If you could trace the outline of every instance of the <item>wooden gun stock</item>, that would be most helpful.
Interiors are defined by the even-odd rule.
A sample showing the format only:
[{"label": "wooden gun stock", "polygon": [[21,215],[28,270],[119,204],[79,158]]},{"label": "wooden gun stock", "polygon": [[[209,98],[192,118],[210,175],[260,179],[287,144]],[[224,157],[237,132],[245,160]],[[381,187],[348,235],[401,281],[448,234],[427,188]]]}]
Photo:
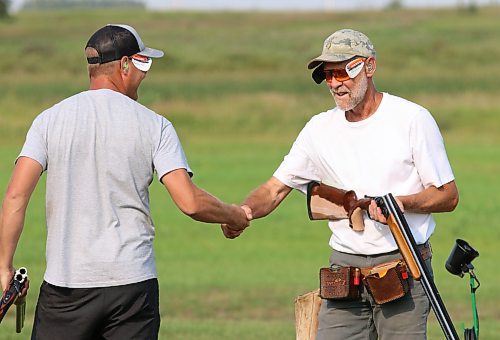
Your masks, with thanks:
[{"label": "wooden gun stock", "polygon": [[364,231],[364,223],[363,210],[366,210],[372,199],[358,199],[355,192],[352,190],[349,191],[333,187],[322,183],[314,182],[309,182],[307,190],[307,203],[309,218],[312,220],[330,220],[349,219],[349,223],[352,229],[356,231]]}]

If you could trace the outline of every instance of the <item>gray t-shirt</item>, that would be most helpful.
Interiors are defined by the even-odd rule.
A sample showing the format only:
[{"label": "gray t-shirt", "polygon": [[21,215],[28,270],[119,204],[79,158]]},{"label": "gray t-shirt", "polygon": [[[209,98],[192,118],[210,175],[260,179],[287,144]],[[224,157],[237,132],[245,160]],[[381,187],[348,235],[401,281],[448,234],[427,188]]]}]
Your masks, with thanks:
[{"label": "gray t-shirt", "polygon": [[153,244],[155,232],[150,210],[148,186],[152,183],[155,171],[159,179],[172,170],[184,168],[191,174],[182,146],[172,125],[168,120],[122,94],[111,90],[102,89],[82,92],[63,101],[43,112],[35,119],[28,133],[27,138],[19,157],[25,156],[38,161],[47,172],[46,209],[47,237],[46,254],[47,266],[44,279],[54,285],[73,288],[102,287],[129,284],[157,277]]}]

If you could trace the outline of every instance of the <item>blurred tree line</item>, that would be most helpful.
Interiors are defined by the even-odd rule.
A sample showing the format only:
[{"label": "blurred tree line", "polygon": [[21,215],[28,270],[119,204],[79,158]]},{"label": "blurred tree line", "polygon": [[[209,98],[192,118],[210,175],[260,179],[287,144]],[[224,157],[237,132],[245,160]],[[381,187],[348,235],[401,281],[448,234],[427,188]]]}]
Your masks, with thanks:
[{"label": "blurred tree line", "polygon": [[6,17],[8,14],[8,10],[9,0],[0,0],[0,18]]},{"label": "blurred tree line", "polygon": [[[135,7],[144,8],[145,6],[143,0],[28,0],[23,4],[23,9],[60,9],[83,8],[91,8],[114,7]],[[0,0],[1,1],[7,1],[9,0]]]}]

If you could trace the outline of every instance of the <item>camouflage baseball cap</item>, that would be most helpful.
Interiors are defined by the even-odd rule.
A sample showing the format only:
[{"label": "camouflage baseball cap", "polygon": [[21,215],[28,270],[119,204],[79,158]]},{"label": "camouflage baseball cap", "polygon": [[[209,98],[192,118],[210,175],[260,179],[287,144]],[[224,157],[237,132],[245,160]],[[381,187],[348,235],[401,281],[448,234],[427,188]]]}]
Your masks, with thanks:
[{"label": "camouflage baseball cap", "polygon": [[323,47],[322,54],[308,63],[308,69],[313,69],[325,62],[339,62],[351,59],[356,56],[367,57],[375,57],[376,53],[373,45],[367,36],[360,32],[350,29],[342,29],[335,32],[325,39]]}]

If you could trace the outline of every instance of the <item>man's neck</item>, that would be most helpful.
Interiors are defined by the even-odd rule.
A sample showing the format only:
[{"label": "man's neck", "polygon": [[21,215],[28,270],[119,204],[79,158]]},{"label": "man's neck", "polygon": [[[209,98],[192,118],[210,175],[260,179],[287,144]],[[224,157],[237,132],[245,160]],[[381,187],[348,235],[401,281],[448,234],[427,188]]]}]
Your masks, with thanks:
[{"label": "man's neck", "polygon": [[374,86],[369,86],[363,101],[351,110],[345,112],[346,119],[350,122],[357,122],[366,119],[375,113],[379,106],[381,102],[383,95],[382,93],[377,91]]},{"label": "man's neck", "polygon": [[108,77],[102,76],[98,76],[100,77],[92,78],[90,79],[90,83],[89,90],[108,89],[113,90],[117,92],[122,92],[119,86],[116,81]]}]

